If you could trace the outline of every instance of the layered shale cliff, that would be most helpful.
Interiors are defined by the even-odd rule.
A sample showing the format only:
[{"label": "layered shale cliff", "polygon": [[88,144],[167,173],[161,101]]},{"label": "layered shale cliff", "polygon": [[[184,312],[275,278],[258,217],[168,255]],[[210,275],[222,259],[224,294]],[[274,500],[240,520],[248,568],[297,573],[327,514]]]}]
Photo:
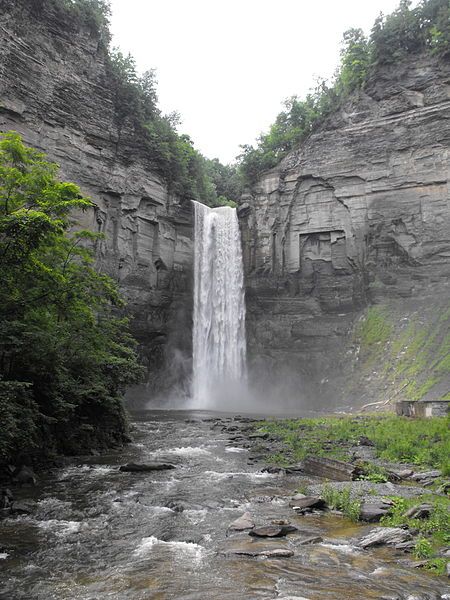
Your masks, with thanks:
[{"label": "layered shale cliff", "polygon": [[[277,402],[286,402],[296,409],[301,401],[327,405],[344,403],[350,398],[359,403],[403,398],[444,397],[449,391],[449,356],[450,195],[450,65],[429,56],[413,57],[403,63],[379,68],[360,94],[354,95],[276,168],[266,174],[240,203],[239,212],[243,239],[247,297],[247,332],[252,382]],[[28,144],[45,152],[60,165],[62,178],[76,182],[95,203],[95,211],[83,216],[83,224],[106,235],[96,248],[98,265],[119,282],[134,317],[132,326],[148,369],[148,396],[189,384],[191,348],[192,216],[190,202],[172,195],[148,155],[142,134],[118,115],[108,71],[106,51],[98,29],[86,27],[51,0],[0,0],[0,130],[17,130]]]},{"label": "layered shale cliff", "polygon": [[264,175],[240,206],[247,285],[247,332],[254,377],[266,387],[275,381],[274,396],[309,399],[316,404],[344,403],[349,396],[359,403],[382,399],[391,400],[403,397],[441,397],[448,393],[450,234],[450,65],[428,57],[415,57],[407,62],[378,69],[364,91],[353,97],[277,167]]},{"label": "layered shale cliff", "polygon": [[95,211],[82,217],[83,225],[105,234],[105,241],[99,242],[96,250],[99,267],[119,282],[133,317],[132,328],[141,345],[141,353],[148,368],[149,393],[172,387],[186,380],[191,352],[191,309],[192,215],[189,201],[184,202],[170,193],[149,159],[141,134],[128,123],[121,122],[114,105],[114,91],[108,78],[106,51],[98,30],[84,26],[66,10],[58,10],[55,2],[0,0],[0,131],[18,130],[26,143],[48,154],[49,159],[60,164],[62,179],[76,182],[95,204]]}]

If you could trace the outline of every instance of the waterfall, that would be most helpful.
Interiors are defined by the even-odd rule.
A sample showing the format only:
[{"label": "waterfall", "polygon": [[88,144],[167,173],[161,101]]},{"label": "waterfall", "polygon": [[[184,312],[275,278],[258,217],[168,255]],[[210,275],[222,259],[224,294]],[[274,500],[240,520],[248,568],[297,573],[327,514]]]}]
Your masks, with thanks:
[{"label": "waterfall", "polygon": [[225,206],[213,209],[194,201],[195,217],[193,354],[193,403],[196,408],[210,408],[227,409],[221,404],[246,381],[245,303],[241,241],[236,209]]}]

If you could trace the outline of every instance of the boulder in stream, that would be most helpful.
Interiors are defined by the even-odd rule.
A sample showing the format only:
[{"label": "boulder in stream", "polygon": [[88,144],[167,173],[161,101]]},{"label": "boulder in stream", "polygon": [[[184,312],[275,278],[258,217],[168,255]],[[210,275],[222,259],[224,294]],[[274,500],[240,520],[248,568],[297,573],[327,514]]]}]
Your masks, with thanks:
[{"label": "boulder in stream", "polygon": [[14,501],[12,504],[11,511],[13,514],[28,515],[32,513],[35,510],[36,504],[34,501]]},{"label": "boulder in stream", "polygon": [[397,545],[412,539],[411,534],[406,530],[399,528],[379,527],[372,530],[358,542],[358,546],[365,549],[370,547],[382,545]]},{"label": "boulder in stream", "polygon": [[255,525],[251,515],[249,512],[245,512],[242,516],[237,519],[230,524],[229,529],[237,531],[242,531],[248,529],[253,529]]},{"label": "boulder in stream", "polygon": [[180,513],[184,512],[185,508],[185,506],[181,503],[173,501],[170,501],[166,503],[166,507],[174,511],[175,512]]},{"label": "boulder in stream", "polygon": [[25,465],[22,465],[15,470],[13,474],[12,481],[21,485],[28,484],[35,486],[37,481],[36,476],[33,470],[29,467]]},{"label": "boulder in stream", "polygon": [[323,538],[320,536],[313,536],[305,538],[304,538],[297,542],[299,546],[300,545],[306,545],[315,544],[323,542]]},{"label": "boulder in stream", "polygon": [[5,517],[9,512],[11,508],[14,498],[12,493],[10,489],[6,488],[6,489],[1,490],[0,497],[0,510]]},{"label": "boulder in stream", "polygon": [[256,528],[249,532],[249,536],[260,537],[282,537],[290,533],[297,531],[297,527],[290,525],[269,525]]},{"label": "boulder in stream", "polygon": [[152,463],[140,464],[134,463],[130,463],[120,466],[120,471],[125,472],[146,472],[176,469],[175,465],[168,463],[161,463],[156,462]]},{"label": "boulder in stream", "polygon": [[326,504],[322,498],[318,496],[307,496],[303,494],[298,494],[293,496],[289,503],[289,506],[297,510],[302,510],[312,508],[320,509],[325,508]]}]

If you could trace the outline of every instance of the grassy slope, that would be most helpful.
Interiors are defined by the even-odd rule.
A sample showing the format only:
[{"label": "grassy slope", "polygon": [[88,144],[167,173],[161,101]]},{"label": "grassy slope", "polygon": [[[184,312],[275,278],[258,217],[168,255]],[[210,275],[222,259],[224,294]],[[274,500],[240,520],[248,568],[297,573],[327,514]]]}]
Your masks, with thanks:
[{"label": "grassy slope", "polygon": [[387,302],[368,308],[354,329],[354,345],[356,349],[356,377],[349,392],[351,396],[358,388],[376,391],[371,395],[380,400],[420,400],[424,398],[443,399],[450,399],[450,308],[447,301],[428,306],[417,306],[414,311],[397,304]]},{"label": "grassy slope", "polygon": [[376,416],[334,417],[302,419],[267,420],[260,427],[261,431],[270,433],[281,440],[284,450],[280,453],[272,456],[272,461],[284,464],[303,459],[307,454],[331,457],[346,460],[352,447],[357,445],[361,436],[368,437],[375,445],[375,449],[379,458],[390,461],[411,463],[428,468],[440,468],[445,475],[450,475],[450,418],[413,419],[388,415],[378,415]]}]

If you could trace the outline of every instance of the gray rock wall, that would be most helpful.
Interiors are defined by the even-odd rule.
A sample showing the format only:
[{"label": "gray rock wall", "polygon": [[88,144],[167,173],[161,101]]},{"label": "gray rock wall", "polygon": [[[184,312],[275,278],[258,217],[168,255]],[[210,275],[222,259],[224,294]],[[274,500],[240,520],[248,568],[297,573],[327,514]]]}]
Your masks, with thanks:
[{"label": "gray rock wall", "polygon": [[62,179],[76,182],[95,203],[95,210],[80,217],[81,225],[106,233],[106,239],[96,246],[99,267],[119,282],[133,316],[132,328],[141,345],[141,353],[148,368],[149,394],[187,383],[191,348],[191,310],[192,216],[190,204],[170,195],[165,184],[156,174],[139,133],[128,123],[121,123],[115,111],[112,91],[108,86],[105,51],[97,34],[81,27],[64,12],[58,12],[52,3],[27,0],[0,0],[0,130],[17,130],[28,144],[47,153],[49,158],[60,165]]},{"label": "gray rock wall", "polygon": [[349,378],[355,378],[355,354],[354,325],[364,306],[375,303],[405,306],[405,316],[421,304],[429,305],[449,298],[448,277],[450,273],[450,197],[449,190],[450,156],[450,66],[428,57],[417,57],[414,61],[381,70],[362,93],[352,99],[276,168],[264,176],[240,206],[247,284],[247,321],[249,352],[255,377],[265,381],[264,388],[276,381],[274,397],[292,398],[296,395],[314,403],[341,403],[347,393]]}]

